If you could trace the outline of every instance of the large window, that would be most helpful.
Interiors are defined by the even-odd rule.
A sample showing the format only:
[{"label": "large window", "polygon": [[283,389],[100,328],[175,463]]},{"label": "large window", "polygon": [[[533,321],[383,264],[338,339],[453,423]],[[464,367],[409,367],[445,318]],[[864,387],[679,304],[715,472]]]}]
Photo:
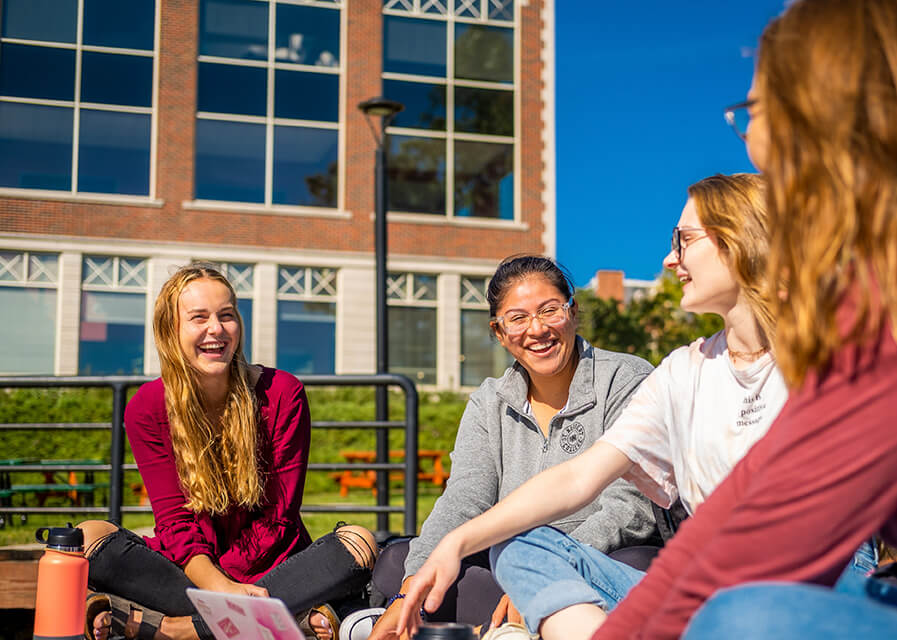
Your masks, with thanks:
[{"label": "large window", "polygon": [[340,56],[341,0],[200,0],[200,12],[196,147],[195,197],[200,200],[233,201],[271,205],[338,207],[338,128],[341,61]]},{"label": "large window", "polygon": [[461,385],[466,386],[479,386],[486,377],[500,377],[513,360],[493,335],[489,325],[490,319],[486,294],[488,279],[483,277],[461,277]]},{"label": "large window", "polygon": [[0,42],[0,187],[145,196],[152,194],[150,182],[155,22],[155,0],[2,0],[2,38]]},{"label": "large window", "polygon": [[387,279],[387,319],[389,330],[388,353],[388,367],[390,372],[404,374],[419,384],[437,384],[437,276],[415,273],[389,273]]},{"label": "large window", "polygon": [[281,266],[279,268],[277,302],[277,367],[295,374],[329,374],[335,372],[336,317],[337,272],[329,268]]},{"label": "large window", "polygon": [[78,375],[143,374],[147,283],[146,276],[146,259],[140,258],[109,256],[84,256],[82,264],[82,285]]},{"label": "large window", "polygon": [[0,338],[0,374],[53,374],[56,337],[56,322],[58,271],[58,254],[8,251],[0,251],[0,324],[3,328]]},{"label": "large window", "polygon": [[512,0],[384,0],[383,95],[403,103],[406,108],[396,116],[388,130],[389,211],[514,220],[514,104],[515,98],[514,9]]}]

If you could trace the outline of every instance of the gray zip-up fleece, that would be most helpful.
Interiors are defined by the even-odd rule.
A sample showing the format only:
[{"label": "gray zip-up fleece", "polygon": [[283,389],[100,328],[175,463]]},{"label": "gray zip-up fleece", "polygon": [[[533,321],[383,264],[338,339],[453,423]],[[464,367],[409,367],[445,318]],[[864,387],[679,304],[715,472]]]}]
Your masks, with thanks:
[{"label": "gray zip-up fleece", "polygon": [[[411,541],[405,564],[405,577],[416,573],[434,548],[448,532],[485,511],[533,476],[580,453],[600,438],[616,419],[639,384],[651,371],[651,365],[637,357],[594,348],[578,335],[577,344],[580,357],[570,388],[566,407],[551,420],[547,440],[526,407],[527,403],[528,374],[516,361],[499,379],[487,378],[471,396],[462,418],[451,457],[451,473],[445,491],[422,526],[421,535]],[[644,543],[656,533],[654,516],[648,500],[626,481],[617,480],[606,489],[595,502],[551,525],[604,552]]]}]

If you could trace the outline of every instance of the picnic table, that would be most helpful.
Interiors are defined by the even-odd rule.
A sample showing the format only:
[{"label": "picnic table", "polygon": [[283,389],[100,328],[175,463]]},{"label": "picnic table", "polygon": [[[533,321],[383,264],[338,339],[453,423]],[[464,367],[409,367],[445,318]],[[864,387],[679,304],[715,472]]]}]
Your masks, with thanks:
[{"label": "picnic table", "polygon": [[[101,488],[108,488],[109,484],[96,482],[94,478],[95,468],[104,468],[108,466],[104,461],[95,459],[51,459],[15,458],[11,459],[0,459],[0,505],[11,508],[14,496],[22,496],[23,505],[26,496],[30,494],[36,496],[39,506],[43,506],[50,496],[63,496],[71,500],[73,505],[90,506],[94,505],[94,492]],[[12,483],[12,473],[41,473],[44,479],[43,483]],[[83,479],[79,480],[77,476],[79,472],[83,473]],[[5,524],[0,515],[0,528]]]},{"label": "picnic table", "polygon": [[[418,450],[418,479],[424,482],[428,482],[438,487],[443,487],[449,475],[445,470],[442,460],[446,453],[442,450],[425,450]],[[376,484],[377,472],[373,470],[362,470],[347,469],[330,475],[340,484],[340,497],[347,497],[350,488],[357,488],[370,489],[373,495],[377,494]],[[347,462],[356,463],[361,466],[365,463],[374,463],[376,459],[376,452],[368,450],[343,450],[339,453]],[[404,450],[389,450],[390,459],[403,460],[405,456]],[[400,471],[390,474],[390,480],[400,480],[404,477]],[[429,460],[427,465],[421,464]]]}]

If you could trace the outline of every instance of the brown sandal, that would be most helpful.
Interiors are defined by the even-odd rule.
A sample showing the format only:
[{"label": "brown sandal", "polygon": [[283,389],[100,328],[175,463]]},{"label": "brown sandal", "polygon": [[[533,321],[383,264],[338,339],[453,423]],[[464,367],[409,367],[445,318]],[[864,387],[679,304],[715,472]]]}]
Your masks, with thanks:
[{"label": "brown sandal", "polygon": [[[84,637],[85,640],[96,640],[93,623],[96,617],[103,613],[111,613],[111,607],[108,596],[106,594],[90,592],[86,600],[86,607]],[[110,632],[110,640],[111,640],[111,621],[109,626]]]},{"label": "brown sandal", "polygon": [[331,630],[331,640],[338,640],[340,623],[339,619],[332,607],[325,603],[308,610],[305,615],[298,620],[300,630],[309,637],[318,640],[324,640],[315,631],[310,622],[311,614],[318,613],[324,616],[330,624]]}]

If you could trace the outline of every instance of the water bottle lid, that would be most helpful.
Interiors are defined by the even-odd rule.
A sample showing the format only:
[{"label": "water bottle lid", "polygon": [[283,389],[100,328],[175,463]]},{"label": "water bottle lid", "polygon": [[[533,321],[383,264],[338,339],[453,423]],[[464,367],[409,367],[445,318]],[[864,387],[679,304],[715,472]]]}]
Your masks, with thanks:
[{"label": "water bottle lid", "polygon": [[[40,542],[45,543],[48,548],[65,551],[83,551],[84,541],[83,531],[78,528],[74,528],[70,522],[66,527],[42,527],[36,530],[36,539]],[[43,532],[48,532],[44,539]]]}]

